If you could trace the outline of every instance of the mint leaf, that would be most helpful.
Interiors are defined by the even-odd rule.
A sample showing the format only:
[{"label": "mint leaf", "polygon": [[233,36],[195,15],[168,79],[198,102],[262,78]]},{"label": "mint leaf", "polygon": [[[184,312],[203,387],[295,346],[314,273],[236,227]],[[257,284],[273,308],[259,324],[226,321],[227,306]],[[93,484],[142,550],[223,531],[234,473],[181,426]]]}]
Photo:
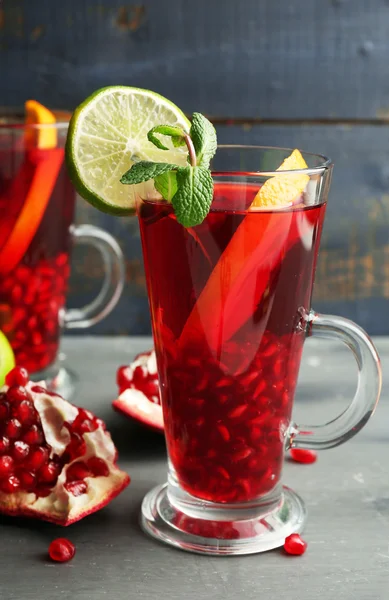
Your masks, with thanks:
[{"label": "mint leaf", "polygon": [[171,136],[172,141],[175,148],[176,147],[185,146],[186,142],[184,137],[175,136]]},{"label": "mint leaf", "polygon": [[133,164],[131,168],[121,177],[120,182],[123,184],[130,184],[128,185],[137,184],[155,178],[160,175],[167,172],[178,168],[177,165],[166,163],[157,163],[146,161],[140,161],[140,162]]},{"label": "mint leaf", "polygon": [[185,227],[192,227],[199,224],[204,220],[208,213],[213,199],[213,181],[209,170],[202,166],[186,166],[178,169],[176,175],[178,189],[172,199],[172,202],[177,221]]},{"label": "mint leaf", "polygon": [[215,128],[209,120],[200,113],[193,113],[190,134],[196,152],[197,164],[200,166],[208,168],[211,160],[215,153],[217,148],[217,140]]},{"label": "mint leaf", "polygon": [[170,171],[160,175],[155,178],[154,183],[156,189],[162,196],[166,200],[170,202],[177,191],[177,175],[176,171]]},{"label": "mint leaf", "polygon": [[169,148],[164,145],[155,134],[158,133],[172,138],[173,145],[176,147],[186,144],[184,139],[185,133],[183,129],[179,127],[166,125],[158,125],[150,130],[147,135],[149,141],[153,143],[157,148],[164,150],[169,150]]}]

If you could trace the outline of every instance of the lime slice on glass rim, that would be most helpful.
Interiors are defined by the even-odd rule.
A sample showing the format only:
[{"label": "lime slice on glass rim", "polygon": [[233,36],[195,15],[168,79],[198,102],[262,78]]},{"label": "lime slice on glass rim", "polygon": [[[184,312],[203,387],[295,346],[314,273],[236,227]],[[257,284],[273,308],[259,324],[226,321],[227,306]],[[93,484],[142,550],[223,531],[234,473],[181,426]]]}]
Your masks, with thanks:
[{"label": "lime slice on glass rim", "polygon": [[[74,112],[70,122],[66,146],[66,159],[71,179],[78,193],[94,206],[104,212],[119,215],[133,214],[135,209],[135,195],[137,186],[125,186],[120,183],[120,178],[134,163],[141,160],[172,163],[185,166],[187,158],[187,147],[174,147],[170,139],[163,142],[170,147],[168,151],[157,149],[147,138],[147,133],[152,127],[161,124],[183,127],[189,131],[190,123],[181,110],[163,96],[148,90],[123,86],[110,86],[97,91],[87,98]],[[145,184],[139,184],[141,190],[145,190]]]},{"label": "lime slice on glass rim", "polygon": [[1,330],[0,332],[0,387],[4,385],[6,375],[15,367],[15,359],[13,351],[11,346],[7,338]]}]

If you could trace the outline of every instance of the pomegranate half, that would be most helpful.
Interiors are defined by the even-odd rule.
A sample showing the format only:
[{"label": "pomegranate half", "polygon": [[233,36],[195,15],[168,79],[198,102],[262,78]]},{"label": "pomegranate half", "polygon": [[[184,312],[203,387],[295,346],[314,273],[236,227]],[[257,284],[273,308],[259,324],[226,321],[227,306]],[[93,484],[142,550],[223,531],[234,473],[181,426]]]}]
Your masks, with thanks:
[{"label": "pomegranate half", "polygon": [[119,412],[140,422],[155,430],[162,432],[164,427],[156,362],[155,350],[152,350],[148,352],[139,354],[131,364],[127,366],[120,366],[117,372],[117,382],[119,389],[119,397],[113,401],[113,408]]},{"label": "pomegranate half", "polygon": [[66,526],[73,523],[105,506],[129,484],[130,477],[116,466],[117,452],[110,435],[106,430],[104,422],[89,411],[79,408],[32,382],[24,382],[21,368],[17,367],[6,377],[7,384],[0,389],[0,512],[9,515],[33,517]]}]

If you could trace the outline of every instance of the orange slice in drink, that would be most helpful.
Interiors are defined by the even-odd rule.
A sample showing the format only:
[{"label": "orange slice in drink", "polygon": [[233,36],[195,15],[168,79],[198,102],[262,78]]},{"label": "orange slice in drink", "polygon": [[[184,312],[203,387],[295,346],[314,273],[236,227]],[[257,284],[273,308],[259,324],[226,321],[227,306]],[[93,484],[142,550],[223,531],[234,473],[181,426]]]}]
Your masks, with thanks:
[{"label": "orange slice in drink", "polygon": [[286,158],[276,171],[288,171],[285,174],[281,173],[267,180],[259,190],[252,203],[250,209],[261,207],[262,208],[271,208],[291,205],[301,194],[305,189],[309,180],[309,176],[303,173],[298,173],[294,174],[289,172],[294,170],[300,170],[309,168],[299,150],[295,149],[290,156]]},{"label": "orange slice in drink", "polygon": [[[277,169],[288,173],[277,175],[267,180],[255,197],[246,216],[232,237],[228,245],[220,257],[186,322],[180,337],[180,345],[184,346],[200,335],[205,335],[210,348],[214,350],[224,341],[230,339],[239,328],[249,318],[253,308],[261,300],[272,272],[282,259],[286,245],[292,245],[300,234],[296,227],[292,227],[293,219],[293,210],[284,215],[282,219],[274,218],[273,209],[290,206],[303,192],[309,180],[309,176],[303,173],[290,174],[291,170],[308,168],[299,150],[295,150]],[[259,221],[252,213],[259,208],[270,208]],[[261,275],[254,282],[250,276],[251,272],[258,272],[261,264]]]},{"label": "orange slice in drink", "polygon": [[[22,177],[26,168],[33,162],[35,167],[30,186],[21,210],[14,226],[0,253],[0,274],[4,275],[12,271],[22,258],[27,250],[41,222],[56,182],[64,157],[64,150],[57,148],[57,132],[55,127],[41,128],[26,133],[26,153],[25,160],[15,178]],[[52,125],[56,122],[53,113],[35,101],[26,101],[26,123],[31,123]]]}]

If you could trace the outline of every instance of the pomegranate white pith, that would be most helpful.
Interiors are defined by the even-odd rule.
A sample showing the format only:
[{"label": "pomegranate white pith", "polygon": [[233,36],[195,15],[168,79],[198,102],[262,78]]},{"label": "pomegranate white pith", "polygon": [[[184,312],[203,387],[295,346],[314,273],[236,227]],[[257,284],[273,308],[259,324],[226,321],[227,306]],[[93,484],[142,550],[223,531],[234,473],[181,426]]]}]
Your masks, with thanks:
[{"label": "pomegranate white pith", "polygon": [[161,405],[155,352],[153,351],[140,354],[136,358],[130,365],[119,367],[117,374],[117,382],[119,389],[119,396],[113,403],[113,407],[118,411],[158,431],[163,431],[163,417]]},{"label": "pomegranate white pith", "polygon": [[[29,516],[64,525],[68,525],[101,508],[122,491],[130,482],[129,476],[116,466],[117,452],[110,435],[105,429],[104,423],[90,412],[78,408],[34,383],[28,383],[19,389],[28,397],[24,400],[13,400],[8,391],[16,387],[5,385],[0,391],[0,407],[4,418],[0,419],[0,439],[6,444],[0,452],[3,469],[0,479],[0,512],[10,515]],[[9,473],[5,475],[8,463],[6,457],[11,457],[12,462]],[[33,408],[30,419],[25,409],[32,404]],[[20,423],[12,429],[9,421]],[[18,422],[18,412],[26,417]]]}]

